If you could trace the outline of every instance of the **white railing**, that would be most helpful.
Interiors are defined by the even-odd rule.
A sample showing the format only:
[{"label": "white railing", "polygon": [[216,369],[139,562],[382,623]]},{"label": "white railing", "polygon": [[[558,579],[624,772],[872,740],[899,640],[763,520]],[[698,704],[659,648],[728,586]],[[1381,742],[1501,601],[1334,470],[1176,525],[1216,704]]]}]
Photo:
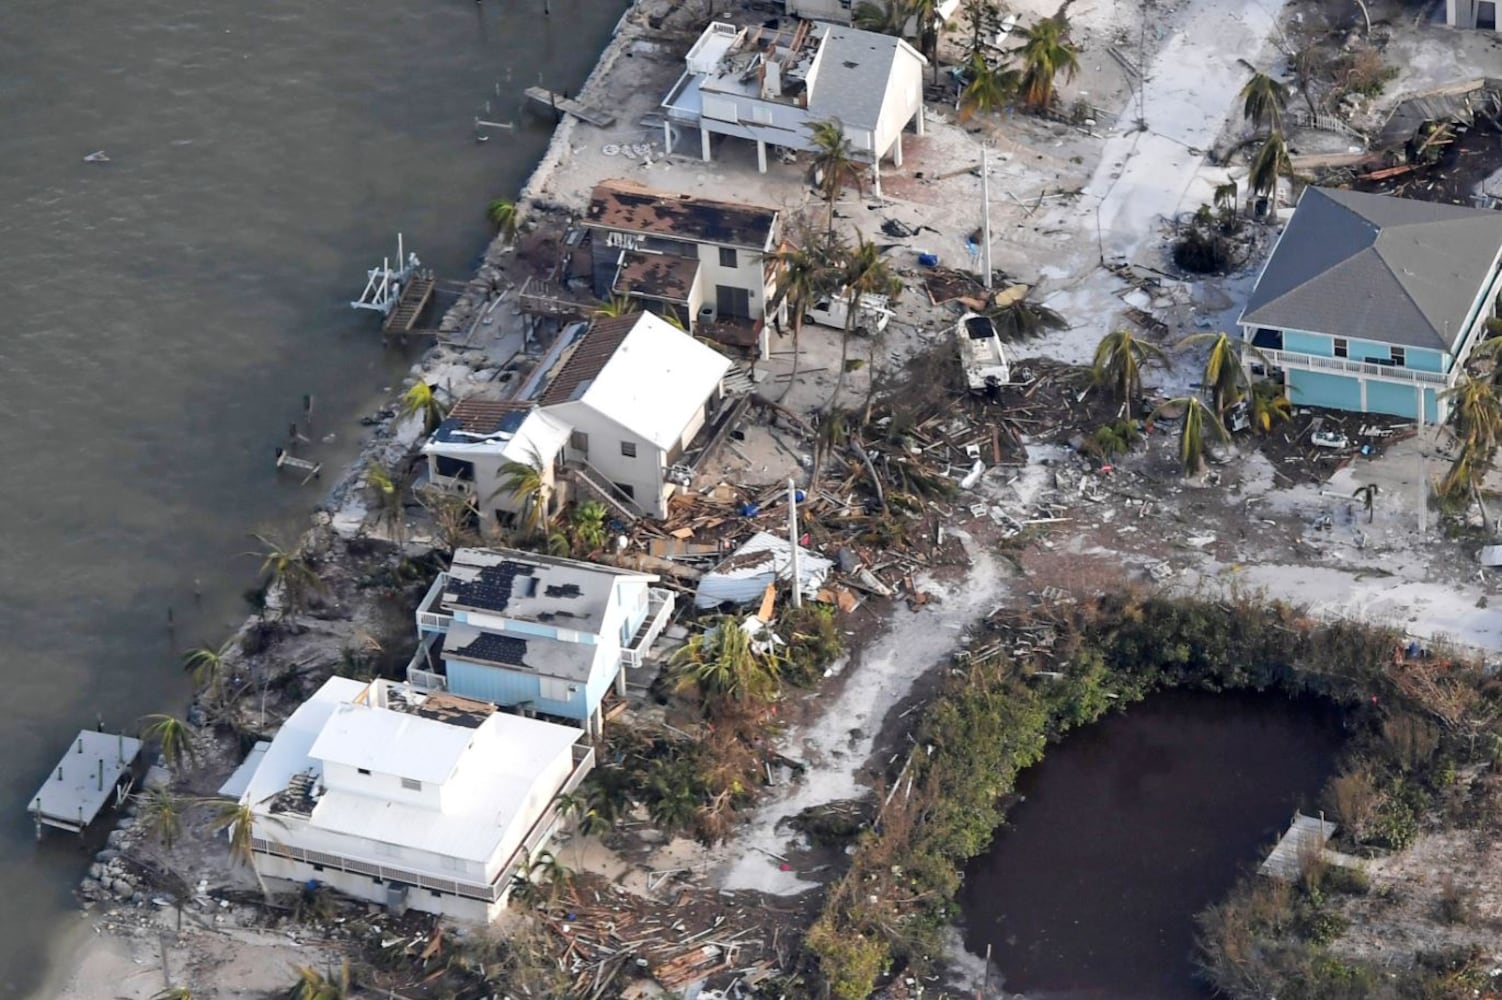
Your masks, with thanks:
[{"label": "white railing", "polygon": [[439,606],[448,581],[448,573],[439,573],[427,591],[416,612],[416,623],[420,633],[424,629],[447,633],[453,616],[443,611],[431,610]]},{"label": "white railing", "polygon": [[1273,349],[1257,348],[1258,352],[1277,368],[1290,366],[1312,369],[1326,369],[1363,375],[1390,381],[1428,384],[1444,387],[1449,382],[1444,373],[1422,371],[1394,365],[1382,365],[1357,360],[1318,356]]},{"label": "white railing", "polygon": [[629,645],[621,650],[621,661],[623,666],[634,668],[640,667],[669,620],[675,607],[676,597],[671,591],[657,588],[649,588],[648,616],[643,626],[639,628]]},{"label": "white railing", "polygon": [[430,474],[428,478],[428,484],[445,491],[467,496],[474,493],[475,487],[473,480],[457,477],[448,477],[435,474]]},{"label": "white railing", "polygon": [[446,691],[446,676],[409,665],[407,672],[407,683],[419,691]]}]

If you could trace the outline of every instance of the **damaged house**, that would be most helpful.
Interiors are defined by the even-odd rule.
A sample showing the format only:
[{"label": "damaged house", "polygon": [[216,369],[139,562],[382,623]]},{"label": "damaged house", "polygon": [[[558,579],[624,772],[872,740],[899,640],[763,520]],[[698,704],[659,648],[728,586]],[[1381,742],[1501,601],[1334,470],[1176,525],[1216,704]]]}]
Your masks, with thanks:
[{"label": "damaged house", "polygon": [[681,328],[766,359],[768,347],[766,311],[775,294],[780,218],[778,210],[750,204],[659,192],[627,180],[609,180],[594,188],[583,223],[588,230],[594,294],[603,301],[622,296],[637,301],[646,311],[673,318]]},{"label": "damaged house", "polygon": [[559,825],[559,796],[575,791],[594,765],[594,753],[580,729],[501,712],[492,705],[379,680],[370,683],[334,676],[304,702],[231,780],[242,786],[224,791],[251,808],[251,859],[259,879],[299,887],[315,881],[401,914],[409,908],[469,922],[492,922],[503,910],[516,877],[550,840]]},{"label": "damaged house", "polygon": [[585,562],[505,549],[467,549],[457,550],[450,569],[435,580],[415,613],[420,645],[407,671],[408,682],[420,690],[446,691],[521,711],[571,720],[597,734],[603,729],[602,703],[609,693],[624,694],[626,668],[641,667],[671,615],[676,602],[672,591],[652,586],[658,577]]},{"label": "damaged house", "polygon": [[923,73],[928,61],[906,41],[893,36],[842,26],[801,21],[779,28],[711,22],[686,55],[686,69],[663,102],[665,145],[669,153],[690,141],[694,130],[699,134],[699,153],[706,163],[712,156],[712,137],[718,135],[754,141],[760,170],[766,172],[768,146],[797,151],[812,151],[812,125],[837,120],[858,159],[872,163],[879,191],[880,161],[888,157],[897,168],[903,164],[902,133],[910,124],[917,135],[923,135]]}]

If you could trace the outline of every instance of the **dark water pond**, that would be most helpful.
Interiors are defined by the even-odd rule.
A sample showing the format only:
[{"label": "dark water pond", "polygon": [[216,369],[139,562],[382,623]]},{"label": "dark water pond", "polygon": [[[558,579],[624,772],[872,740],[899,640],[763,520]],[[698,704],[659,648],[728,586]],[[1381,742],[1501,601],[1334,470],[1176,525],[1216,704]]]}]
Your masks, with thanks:
[{"label": "dark water pond", "polygon": [[1167,692],[1069,736],[1017,782],[1022,796],[990,851],[968,865],[961,900],[966,950],[984,956],[988,944],[1007,991],[1039,998],[1109,1000],[1188,1000],[1209,995],[1193,978],[1194,913],[1218,899],[1284,828],[1296,807],[1311,808],[1331,771],[1342,739],[1337,712],[1326,704],[1275,695]]}]

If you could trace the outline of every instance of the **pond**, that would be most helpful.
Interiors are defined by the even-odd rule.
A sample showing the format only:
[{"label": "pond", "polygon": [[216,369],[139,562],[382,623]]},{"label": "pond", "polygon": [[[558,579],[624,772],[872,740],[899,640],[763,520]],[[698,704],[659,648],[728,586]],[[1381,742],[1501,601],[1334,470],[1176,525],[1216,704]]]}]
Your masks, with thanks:
[{"label": "pond", "polygon": [[1018,781],[1019,800],[990,849],[967,866],[961,900],[966,950],[984,956],[988,944],[1007,991],[1035,998],[1113,1000],[1197,1000],[1209,994],[1195,979],[1193,915],[1226,894],[1239,873],[1254,865],[1290,820],[1295,808],[1314,809],[1343,739],[1338,712],[1327,703],[1272,694],[1171,691],[1068,735]]}]

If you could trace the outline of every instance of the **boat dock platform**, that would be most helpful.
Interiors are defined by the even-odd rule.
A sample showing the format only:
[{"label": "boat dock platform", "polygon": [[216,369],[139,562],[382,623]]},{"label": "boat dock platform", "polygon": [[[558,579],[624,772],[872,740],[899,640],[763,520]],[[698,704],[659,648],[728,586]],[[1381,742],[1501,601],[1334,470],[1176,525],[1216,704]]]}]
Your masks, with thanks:
[{"label": "boat dock platform", "polygon": [[1296,882],[1302,876],[1307,859],[1325,856],[1327,844],[1337,829],[1337,824],[1318,818],[1307,816],[1295,811],[1294,817],[1288,829],[1258,870],[1260,874],[1287,882]]},{"label": "boat dock platform", "polygon": [[437,282],[432,272],[427,270],[412,272],[403,286],[399,297],[384,320],[382,329],[383,337],[398,336],[404,337],[413,333],[416,324],[431,302]]},{"label": "boat dock platform", "polygon": [[539,86],[532,86],[525,89],[525,97],[556,112],[565,112],[596,127],[606,128],[614,124],[616,117],[611,112],[596,108]]},{"label": "boat dock platform", "polygon": [[144,746],[140,739],[82,729],[30,803],[28,810],[35,820],[37,837],[41,837],[44,825],[80,833],[110,804],[117,806],[124,802],[134,785],[136,763]]}]

